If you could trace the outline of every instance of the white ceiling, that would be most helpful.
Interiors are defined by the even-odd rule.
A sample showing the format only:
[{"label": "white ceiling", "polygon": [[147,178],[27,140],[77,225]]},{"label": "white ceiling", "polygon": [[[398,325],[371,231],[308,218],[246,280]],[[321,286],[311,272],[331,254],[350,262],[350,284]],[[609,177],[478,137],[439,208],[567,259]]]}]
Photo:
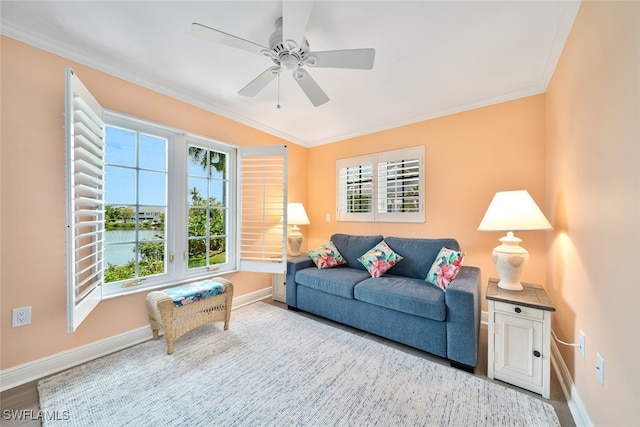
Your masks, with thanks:
[{"label": "white ceiling", "polygon": [[191,25],[194,21],[266,46],[282,9],[282,1],[3,1],[0,30],[3,34],[305,146],[314,146],[526,96],[543,93],[546,89],[580,4],[576,1],[315,1],[305,34],[312,52],[340,49],[374,48],[376,52],[374,67],[370,70],[314,68],[308,71],[331,99],[317,108],[312,105],[290,75],[282,73],[278,96],[278,80],[274,80],[253,99],[236,93],[259,74],[273,64],[269,58],[196,38],[191,35]]}]

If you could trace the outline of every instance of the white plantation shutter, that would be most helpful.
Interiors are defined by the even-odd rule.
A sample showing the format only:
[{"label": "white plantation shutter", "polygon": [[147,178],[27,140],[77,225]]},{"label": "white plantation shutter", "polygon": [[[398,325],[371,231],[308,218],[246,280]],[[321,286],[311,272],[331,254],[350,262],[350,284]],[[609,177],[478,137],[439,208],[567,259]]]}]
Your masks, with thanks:
[{"label": "white plantation shutter", "polygon": [[424,222],[423,196],[423,147],[413,148],[382,153],[378,157],[377,166],[377,221]]},{"label": "white plantation shutter", "polygon": [[282,273],[286,272],[287,246],[286,214],[287,200],[287,146],[266,146],[264,147],[241,147],[238,172],[240,185],[238,201],[239,223],[238,266],[240,270],[274,273]]},{"label": "white plantation shutter", "polygon": [[337,182],[338,186],[337,221],[374,221],[375,215],[373,207],[374,199],[374,179],[373,172],[376,159],[375,156],[364,156],[360,157],[338,160],[337,163]]},{"label": "white plantation shutter", "polygon": [[336,161],[337,179],[337,221],[394,222],[424,222],[424,146],[410,148],[378,153],[372,155],[343,159]]},{"label": "white plantation shutter", "polygon": [[65,84],[65,140],[67,193],[66,197],[67,219],[67,331],[72,333],[102,299],[104,251],[104,176],[105,146],[103,114],[103,109],[70,68],[66,68]]}]

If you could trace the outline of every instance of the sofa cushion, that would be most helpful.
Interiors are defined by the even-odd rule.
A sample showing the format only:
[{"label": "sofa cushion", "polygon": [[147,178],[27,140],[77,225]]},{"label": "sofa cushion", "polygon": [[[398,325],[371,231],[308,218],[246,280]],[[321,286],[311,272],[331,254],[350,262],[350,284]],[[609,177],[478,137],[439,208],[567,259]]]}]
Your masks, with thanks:
[{"label": "sofa cushion", "polygon": [[392,250],[383,240],[360,257],[358,259],[359,262],[366,267],[372,277],[376,278],[383,275],[396,264],[403,259],[403,258]]},{"label": "sofa cushion", "polygon": [[[342,234],[333,234],[330,240],[331,240],[347,262],[347,266],[352,268],[366,271],[366,269],[358,260],[359,257],[383,240],[383,235],[365,236],[361,236]],[[422,278],[426,277],[426,271]],[[433,261],[433,259],[429,265],[430,266]],[[440,249],[441,245],[436,251]]]},{"label": "sofa cushion", "polygon": [[391,249],[403,257],[403,261],[394,266],[389,273],[398,276],[404,276],[424,280],[426,277],[440,250],[443,246],[455,250],[460,250],[458,242],[454,239],[449,238],[433,239],[411,238],[388,237],[384,239]]},{"label": "sofa cushion", "polygon": [[319,269],[327,268],[331,268],[340,265],[346,264],[346,262],[335,246],[331,241],[321,246],[308,251],[308,254],[313,261]]},{"label": "sofa cushion", "polygon": [[[308,268],[297,271],[295,276],[295,280],[298,285],[350,299],[354,299],[354,288],[356,284],[370,277],[369,272],[362,270],[354,269],[342,266],[329,269]],[[426,285],[426,287],[433,288],[430,286]]]},{"label": "sofa cushion", "polygon": [[461,251],[453,250],[443,247],[440,251],[429,272],[425,280],[429,283],[435,285],[445,292],[450,282],[454,280],[460,269],[466,253]]},{"label": "sofa cushion", "polygon": [[354,298],[361,301],[410,314],[438,321],[444,321],[446,316],[445,293],[436,287],[427,285],[423,279],[415,279],[391,275],[387,275],[377,278],[370,278],[357,284],[354,290]]}]

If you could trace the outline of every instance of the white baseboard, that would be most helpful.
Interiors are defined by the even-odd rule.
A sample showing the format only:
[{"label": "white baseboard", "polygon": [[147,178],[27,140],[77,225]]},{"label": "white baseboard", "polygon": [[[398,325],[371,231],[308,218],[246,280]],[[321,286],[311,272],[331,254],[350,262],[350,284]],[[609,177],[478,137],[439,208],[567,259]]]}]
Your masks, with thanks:
[{"label": "white baseboard", "polygon": [[[58,353],[0,371],[0,391],[4,391],[73,367],[146,341],[153,337],[149,326],[145,326],[79,347]],[[273,289],[269,287],[249,294],[233,298],[233,309],[270,297]]]},{"label": "white baseboard", "polygon": [[559,379],[562,390],[575,423],[577,427],[593,427],[593,425],[582,402],[568,370],[568,369],[562,358],[556,343],[553,339],[551,342],[552,358],[552,364]]}]

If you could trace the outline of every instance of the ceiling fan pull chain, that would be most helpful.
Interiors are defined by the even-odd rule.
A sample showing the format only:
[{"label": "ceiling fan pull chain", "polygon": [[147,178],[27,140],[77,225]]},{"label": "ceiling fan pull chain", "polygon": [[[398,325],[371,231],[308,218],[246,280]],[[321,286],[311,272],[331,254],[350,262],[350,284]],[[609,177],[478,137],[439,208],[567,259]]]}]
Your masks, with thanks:
[{"label": "ceiling fan pull chain", "polygon": [[278,86],[277,93],[278,91],[277,96],[278,100],[277,101],[277,109],[279,109],[281,108],[280,101],[280,73],[278,73],[277,78],[277,84]]}]

